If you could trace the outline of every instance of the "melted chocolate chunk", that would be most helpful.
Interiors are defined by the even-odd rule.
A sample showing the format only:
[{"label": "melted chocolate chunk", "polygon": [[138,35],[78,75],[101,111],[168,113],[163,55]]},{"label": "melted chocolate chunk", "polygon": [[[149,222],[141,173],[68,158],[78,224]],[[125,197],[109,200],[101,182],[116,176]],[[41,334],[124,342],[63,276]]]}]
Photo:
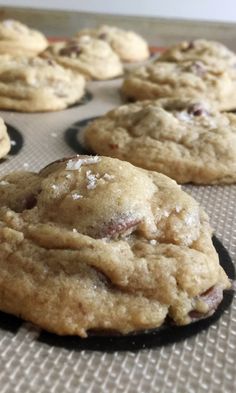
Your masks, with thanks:
[{"label": "melted chocolate chunk", "polygon": [[210,288],[205,292],[199,296],[199,300],[203,301],[208,307],[208,309],[207,313],[203,313],[196,310],[194,310],[190,311],[189,315],[193,321],[199,319],[205,318],[208,317],[214,313],[218,306],[221,302],[223,298],[223,290],[219,287],[214,286]]},{"label": "melted chocolate chunk", "polygon": [[184,48],[182,48],[182,52],[187,52],[187,51],[195,48],[195,44],[194,41],[190,41],[186,47]]},{"label": "melted chocolate chunk", "polygon": [[208,113],[205,108],[200,105],[202,104],[195,104],[191,106],[190,106],[187,111],[190,114],[194,116],[197,116],[208,115]]},{"label": "melted chocolate chunk", "polygon": [[122,218],[115,221],[116,220],[111,220],[108,224],[104,224],[104,226],[102,229],[99,237],[104,238],[104,237],[115,238],[120,236],[124,236],[128,234],[129,234],[135,230],[140,222],[140,220],[127,218]]},{"label": "melted chocolate chunk", "polygon": [[69,57],[73,54],[79,55],[80,54],[82,50],[80,46],[78,44],[74,43],[71,43],[73,44],[67,46],[67,47],[62,48],[59,52],[59,54],[63,56],[67,56]]},{"label": "melted chocolate chunk", "polygon": [[113,150],[117,149],[119,147],[118,144],[113,144],[111,143],[107,145]]},{"label": "melted chocolate chunk", "polygon": [[194,41],[190,41],[188,47],[188,49],[194,49],[195,47],[195,42]]},{"label": "melted chocolate chunk", "polygon": [[102,40],[106,40],[107,36],[107,34],[106,33],[102,33],[97,37]]},{"label": "melted chocolate chunk", "polygon": [[27,196],[25,200],[24,207],[27,210],[29,210],[35,207],[37,203],[37,196],[35,194],[31,194]]}]

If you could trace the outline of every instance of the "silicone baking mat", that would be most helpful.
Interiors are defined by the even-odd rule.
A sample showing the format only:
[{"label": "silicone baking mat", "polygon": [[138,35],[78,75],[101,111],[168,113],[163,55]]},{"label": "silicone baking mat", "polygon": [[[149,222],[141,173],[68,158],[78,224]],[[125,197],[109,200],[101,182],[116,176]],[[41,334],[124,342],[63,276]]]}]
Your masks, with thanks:
[{"label": "silicone baking mat", "polygon": [[[91,350],[78,350],[74,348],[67,349],[39,339],[41,331],[28,323],[23,323],[17,319],[0,316],[0,389],[1,393],[26,392],[54,392],[61,393],[72,392],[85,393],[135,392],[139,393],[148,392],[192,392],[223,392],[230,393],[236,391],[235,369],[236,337],[236,304],[234,300],[232,305],[223,315],[218,322],[214,323],[206,330],[181,342],[149,350],[115,352],[111,353]],[[87,87],[91,98],[86,103],[55,113],[30,114],[2,111],[0,114],[8,124],[12,141],[12,150],[7,159],[0,162],[0,175],[12,170],[26,169],[34,171],[61,157],[74,154],[74,150],[68,143],[66,134],[73,124],[85,119],[98,116],[121,103],[119,92],[120,79],[106,82],[90,82]],[[234,262],[236,258],[236,186],[186,186],[185,189],[193,195],[205,208],[209,215],[216,234],[228,250]]]},{"label": "silicone baking mat", "polygon": [[[68,348],[43,340],[40,330],[29,323],[24,323],[16,318],[0,314],[0,393],[49,393],[100,393],[152,393],[156,392],[165,393],[216,393],[220,392],[231,393],[236,391],[236,304],[235,300],[220,318],[205,330],[180,342],[152,349],[141,349],[137,351],[119,351],[111,352],[72,348]],[[121,103],[119,91],[121,79],[104,82],[89,82],[88,87],[88,98],[84,104],[75,106],[63,111],[52,113],[30,114],[11,112],[0,112],[0,114],[9,126],[12,143],[12,150],[8,157],[0,162],[0,174],[2,175],[10,171],[23,169],[36,171],[56,159],[74,154],[74,150],[68,141],[68,129],[75,128],[74,138],[77,138],[75,124],[85,119],[98,116]],[[228,250],[235,265],[236,259],[236,186],[189,186],[183,187],[189,192],[202,204],[209,215],[217,236]]]}]

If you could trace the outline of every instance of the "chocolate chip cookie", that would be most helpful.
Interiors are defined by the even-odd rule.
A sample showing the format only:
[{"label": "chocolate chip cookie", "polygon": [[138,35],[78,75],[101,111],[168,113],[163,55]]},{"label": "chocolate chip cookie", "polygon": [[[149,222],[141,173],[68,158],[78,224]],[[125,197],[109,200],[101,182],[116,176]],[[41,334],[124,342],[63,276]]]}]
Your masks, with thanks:
[{"label": "chocolate chip cookie", "polygon": [[89,36],[82,36],[78,38],[68,41],[58,42],[50,45],[48,49],[44,52],[43,56],[49,58],[53,59],[65,67],[71,69],[76,72],[82,73],[87,79],[104,80],[117,77],[123,74],[123,67],[118,56],[117,55],[106,42],[100,40]]},{"label": "chocolate chip cookie", "polygon": [[156,61],[148,65],[136,68],[128,73],[124,80],[122,87],[122,94],[127,98],[134,101],[138,100],[153,99],[168,97],[172,97],[180,98],[184,97],[198,99],[207,99],[217,106],[221,110],[231,110],[236,108],[236,97],[235,93],[236,79],[236,72],[232,72],[232,69],[221,64],[208,64],[199,60],[183,61],[178,63],[174,62]]},{"label": "chocolate chip cookie", "polygon": [[206,215],[193,198],[186,193],[172,180],[161,174],[137,168],[126,162],[104,157],[76,156],[50,164],[38,173],[26,172],[11,173],[0,180],[0,310],[22,317],[49,331],[62,335],[77,335],[84,337],[92,330],[118,331],[122,334],[161,326],[167,318],[179,325],[188,324],[194,320],[212,315],[222,299],[223,290],[230,287],[230,282],[220,265],[211,238],[212,232]]},{"label": "chocolate chip cookie", "polygon": [[15,55],[35,56],[46,49],[48,42],[45,36],[41,32],[31,29],[27,26],[18,21],[12,20],[5,20],[0,23],[0,54],[7,54],[17,56]]},{"label": "chocolate chip cookie", "polygon": [[180,62],[188,60],[198,61],[202,61],[209,64],[222,64],[223,67],[230,67],[234,68],[235,73],[236,61],[236,54],[230,50],[222,44],[218,42],[202,39],[198,39],[190,41],[183,41],[177,44],[172,46],[163,52],[159,57],[159,61],[172,62]]},{"label": "chocolate chip cookie", "polygon": [[135,62],[147,60],[150,55],[148,45],[146,41],[142,37],[136,33],[132,31],[128,31],[112,26],[103,25],[95,29],[86,29],[78,32],[76,37],[80,37],[84,35],[91,36],[104,41],[108,43],[111,47],[117,54],[122,61],[127,62]]},{"label": "chocolate chip cookie", "polygon": [[184,99],[161,99],[163,100],[143,101],[121,106],[109,112],[102,117],[89,124],[84,133],[85,144],[91,151],[104,155],[126,160],[138,166],[166,174],[180,183],[186,183],[191,182],[199,184],[228,184],[236,182],[236,115],[231,113],[221,113],[207,102]]},{"label": "chocolate chip cookie", "polygon": [[69,70],[65,69],[51,60],[47,60],[39,58],[14,57],[3,54],[0,58],[0,109],[16,110],[22,112],[35,112],[60,110],[78,101],[84,94],[85,80],[82,75],[76,74]]}]

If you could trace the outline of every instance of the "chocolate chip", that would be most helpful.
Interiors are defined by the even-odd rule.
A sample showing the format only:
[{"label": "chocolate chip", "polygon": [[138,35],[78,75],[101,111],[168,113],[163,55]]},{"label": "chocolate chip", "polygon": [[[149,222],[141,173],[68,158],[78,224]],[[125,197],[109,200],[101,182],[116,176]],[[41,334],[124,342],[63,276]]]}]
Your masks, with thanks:
[{"label": "chocolate chip", "polygon": [[110,143],[107,145],[113,150],[117,149],[119,147],[118,144],[114,144]]},{"label": "chocolate chip", "polygon": [[201,313],[195,310],[193,310],[188,313],[190,314],[188,314],[191,319],[191,320],[195,320],[204,318],[205,315],[205,317],[208,316],[203,313]]},{"label": "chocolate chip", "polygon": [[111,220],[109,223],[105,224],[100,233],[100,237],[104,237],[115,238],[117,237],[124,236],[129,233],[133,232],[137,227],[140,222],[140,220],[133,218],[135,219],[131,219],[123,218],[125,219]]},{"label": "chocolate chip", "polygon": [[190,41],[190,43],[189,41],[186,47],[181,50],[184,52],[186,52],[187,51],[195,48],[195,44],[194,41]]},{"label": "chocolate chip", "polygon": [[195,310],[190,311],[189,315],[191,318],[193,320],[205,318],[213,314],[221,302],[223,298],[223,292],[222,288],[215,286],[213,286],[199,296],[199,299],[203,301],[208,307],[208,311],[205,314]]},{"label": "chocolate chip", "polygon": [[107,36],[107,34],[106,33],[102,33],[97,37],[102,40],[106,40]]},{"label": "chocolate chip", "polygon": [[47,61],[48,65],[54,66],[55,64],[55,62],[53,60],[49,59]]},{"label": "chocolate chip", "polygon": [[72,54],[76,54],[76,55],[80,54],[82,50],[80,46],[76,44],[73,43],[72,45],[68,45],[67,47],[62,48],[59,52],[59,54],[63,56],[68,56],[69,58]]},{"label": "chocolate chip", "polygon": [[208,115],[208,113],[205,108],[200,105],[202,104],[194,104],[190,106],[187,110],[188,113],[194,116],[197,116]]},{"label": "chocolate chip", "polygon": [[60,48],[59,54],[63,56],[67,56],[68,54],[68,48],[62,48],[61,50]]},{"label": "chocolate chip", "polygon": [[194,49],[195,48],[195,44],[194,41],[190,41],[188,47],[188,49]]},{"label": "chocolate chip", "polygon": [[200,116],[205,112],[203,110],[199,108],[200,109],[195,109],[197,110],[193,111],[193,115],[196,116]]},{"label": "chocolate chip", "polygon": [[132,103],[136,101],[136,99],[134,97],[128,96],[124,98],[125,101],[129,103]]},{"label": "chocolate chip", "polygon": [[35,207],[37,203],[37,199],[35,195],[33,194],[29,195],[25,200],[25,202],[24,206],[26,210],[29,210]]}]

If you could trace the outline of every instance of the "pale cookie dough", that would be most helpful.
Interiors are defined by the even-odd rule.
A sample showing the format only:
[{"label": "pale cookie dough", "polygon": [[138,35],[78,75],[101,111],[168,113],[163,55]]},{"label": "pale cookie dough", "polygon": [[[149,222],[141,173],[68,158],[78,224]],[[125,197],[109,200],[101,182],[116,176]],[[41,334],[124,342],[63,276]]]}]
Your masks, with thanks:
[{"label": "pale cookie dough", "polygon": [[121,61],[117,55],[106,42],[87,36],[82,36],[82,37],[68,41],[64,41],[51,44],[47,50],[43,53],[43,57],[52,58],[63,66],[83,74],[87,79],[104,80],[117,77],[123,74],[123,67]]},{"label": "pale cookie dough", "polygon": [[109,112],[102,117],[89,124],[84,133],[84,141],[89,150],[100,154],[126,160],[138,166],[166,174],[180,183],[186,183],[191,182],[199,184],[225,184],[236,183],[236,115],[231,113],[220,113],[205,102],[200,102],[176,99],[164,99],[156,101],[143,101],[132,104],[124,105]]},{"label": "pale cookie dough", "polygon": [[7,129],[1,117],[0,120],[0,159],[4,157],[10,150],[11,146],[10,139],[7,132]]},{"label": "pale cookie dough", "polygon": [[107,42],[111,47],[115,51],[122,61],[127,62],[134,62],[143,61],[149,58],[150,54],[147,42],[139,35],[136,33],[131,31],[127,31],[116,27],[104,25],[94,29],[86,29],[81,31],[77,33],[76,37],[80,37],[84,35],[94,37]]},{"label": "pale cookie dough", "polygon": [[192,41],[183,41],[169,48],[162,53],[159,57],[158,61],[175,62],[180,62],[188,60],[199,60],[211,64],[220,64],[224,67],[232,67],[236,73],[236,54],[230,50],[222,44],[218,42],[201,39],[197,39]]},{"label": "pale cookie dough", "polygon": [[203,62],[204,61],[185,61],[178,63],[157,61],[146,66],[139,67],[129,72],[125,78],[121,90],[123,95],[131,100],[139,100],[163,98],[166,97],[207,99],[216,105],[221,110],[232,110],[236,108],[236,73],[232,73],[227,67],[209,64]]},{"label": "pale cookie dough", "polygon": [[12,57],[3,54],[0,58],[0,109],[14,110],[24,112],[33,112],[61,110],[78,101],[84,94],[85,80],[82,75],[76,74],[69,70],[65,69],[53,61],[39,58]]},{"label": "pale cookie dough", "polygon": [[211,240],[211,231],[206,214],[202,212],[195,200],[187,194],[172,180],[161,174],[137,168],[126,162],[104,157],[76,156],[49,165],[38,174],[30,172],[15,172],[0,179],[0,310],[17,315],[49,331],[62,335],[78,335],[85,337],[90,330],[118,331],[124,334],[135,331],[161,326],[168,316],[175,324],[184,325],[213,313],[222,299],[223,290],[230,287],[229,280],[219,264],[218,257]]},{"label": "pale cookie dough", "polygon": [[0,54],[7,54],[17,56],[15,55],[35,56],[46,49],[48,42],[45,36],[41,32],[31,29],[25,25],[17,21],[13,20],[5,20],[0,23]]}]

